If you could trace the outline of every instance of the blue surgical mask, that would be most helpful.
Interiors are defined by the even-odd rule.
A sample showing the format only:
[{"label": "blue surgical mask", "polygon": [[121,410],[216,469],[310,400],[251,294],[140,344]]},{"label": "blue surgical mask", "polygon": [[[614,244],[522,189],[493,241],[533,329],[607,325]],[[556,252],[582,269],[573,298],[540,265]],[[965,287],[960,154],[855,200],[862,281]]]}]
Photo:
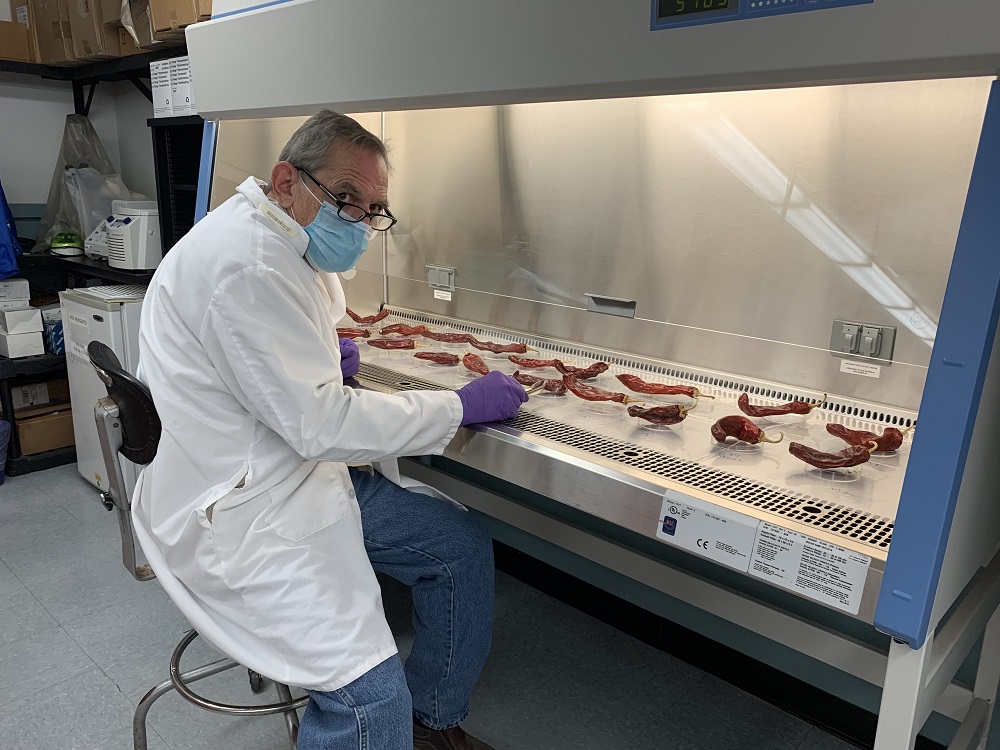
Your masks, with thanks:
[{"label": "blue surgical mask", "polygon": [[364,222],[349,222],[340,217],[335,206],[319,199],[307,188],[310,195],[320,203],[320,209],[314,220],[303,228],[309,239],[305,255],[309,263],[318,270],[329,273],[341,273],[353,268],[375,234],[375,230]]}]

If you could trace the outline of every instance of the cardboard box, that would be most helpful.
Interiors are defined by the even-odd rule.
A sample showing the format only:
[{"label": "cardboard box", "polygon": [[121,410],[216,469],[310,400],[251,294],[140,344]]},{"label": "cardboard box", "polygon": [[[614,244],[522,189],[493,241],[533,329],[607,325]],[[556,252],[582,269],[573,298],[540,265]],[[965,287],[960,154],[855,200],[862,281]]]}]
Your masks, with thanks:
[{"label": "cardboard box", "polygon": [[164,60],[150,63],[150,75],[154,117],[169,117],[173,115],[172,103],[171,60]]},{"label": "cardboard box", "polygon": [[27,301],[30,297],[30,289],[28,279],[14,278],[0,281],[0,301],[7,300],[22,300]]},{"label": "cardboard box", "polygon": [[0,333],[0,355],[10,358],[17,358],[44,354],[44,339],[41,332],[30,332],[32,333],[10,334]]},{"label": "cardboard box", "polygon": [[101,14],[101,0],[67,0],[69,8],[69,19],[75,54],[77,58],[91,60],[112,58],[120,56],[120,43],[116,27],[105,25]]},{"label": "cardboard box", "polygon": [[0,21],[0,60],[16,60],[20,62],[33,62],[34,58],[31,53],[31,35],[28,31],[28,27],[22,24],[11,21]]},{"label": "cardboard box", "polygon": [[45,412],[34,416],[18,417],[17,427],[22,455],[30,455],[74,445],[74,437],[71,407],[67,404],[54,409],[50,406],[37,407]]},{"label": "cardboard box", "polygon": [[122,14],[122,0],[100,0],[101,12],[101,16],[105,24],[112,24],[116,25],[121,22]]},{"label": "cardboard box", "polygon": [[147,51],[139,48],[132,36],[125,27],[118,27],[121,56],[124,57]]},{"label": "cardboard box", "polygon": [[32,37],[37,61],[44,64],[59,65],[71,65],[77,63],[73,46],[72,33],[69,21],[67,0],[28,0],[29,18],[29,30]]},{"label": "cardboard box", "polygon": [[11,387],[12,403],[17,417],[26,414],[26,410],[42,405],[59,404],[66,404],[70,401],[68,380],[64,378],[44,382],[21,385],[15,385]]},{"label": "cardboard box", "polygon": [[11,20],[22,25],[29,28],[29,51],[31,61],[37,61],[38,57],[34,42],[34,38],[30,31],[28,0],[10,0],[11,14]]},{"label": "cardboard box", "polygon": [[0,311],[0,331],[9,335],[43,331],[42,316],[40,310],[30,309],[18,311]]},{"label": "cardboard box", "polygon": [[184,116],[197,114],[195,103],[189,58],[185,56],[170,60],[171,107],[173,116]]},{"label": "cardboard box", "polygon": [[212,5],[211,0],[149,0],[150,14],[154,33],[157,37],[179,35],[183,36],[183,29],[189,25],[210,19],[212,12]]}]

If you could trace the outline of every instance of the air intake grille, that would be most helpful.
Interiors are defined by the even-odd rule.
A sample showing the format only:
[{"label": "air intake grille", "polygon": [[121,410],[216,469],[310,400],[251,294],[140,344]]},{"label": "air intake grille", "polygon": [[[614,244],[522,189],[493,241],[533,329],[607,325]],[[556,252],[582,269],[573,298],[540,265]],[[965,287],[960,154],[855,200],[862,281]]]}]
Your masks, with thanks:
[{"label": "air intake grille", "polygon": [[[516,418],[502,423],[528,434],[558,443],[736,502],[746,505],[884,550],[889,546],[893,527],[891,520],[829,503],[807,494],[790,492],[782,488],[753,481],[626,442],[618,441],[534,414],[522,411]],[[442,386],[365,363],[358,376],[363,380],[382,385],[394,390],[443,390]]]},{"label": "air intake grille", "polygon": [[124,262],[125,260],[125,253],[124,238],[120,235],[113,234],[109,232],[107,236],[107,243],[109,254],[109,258]]}]

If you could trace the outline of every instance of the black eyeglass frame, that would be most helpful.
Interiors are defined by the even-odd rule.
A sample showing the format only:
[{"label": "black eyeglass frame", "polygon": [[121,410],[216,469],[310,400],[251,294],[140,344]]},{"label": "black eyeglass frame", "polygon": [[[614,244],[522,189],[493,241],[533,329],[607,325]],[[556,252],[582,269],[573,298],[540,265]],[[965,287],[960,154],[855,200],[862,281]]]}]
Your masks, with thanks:
[{"label": "black eyeglass frame", "polygon": [[[380,218],[387,218],[391,221],[387,226],[380,228],[370,224],[374,230],[382,232],[389,231],[399,220],[386,209],[384,213],[375,213],[368,211],[357,205],[338,199],[306,169],[301,167],[294,167],[300,172],[304,174],[315,184],[319,187],[324,194],[337,208],[339,217],[350,223],[358,223],[370,217],[374,221]],[[356,218],[344,212],[345,207],[349,207],[363,213],[360,217]]]}]

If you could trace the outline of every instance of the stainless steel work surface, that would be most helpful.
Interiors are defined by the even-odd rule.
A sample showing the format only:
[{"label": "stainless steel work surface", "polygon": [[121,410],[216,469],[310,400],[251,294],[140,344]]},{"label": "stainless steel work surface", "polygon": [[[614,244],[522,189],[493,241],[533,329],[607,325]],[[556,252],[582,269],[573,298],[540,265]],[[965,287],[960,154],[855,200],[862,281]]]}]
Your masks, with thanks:
[{"label": "stainless steel work surface", "polygon": [[[710,436],[710,426],[722,416],[740,413],[735,400],[746,389],[756,404],[801,398],[818,401],[824,393],[804,393],[757,381],[644,360],[626,360],[612,353],[477,327],[454,320],[449,327],[501,342],[525,342],[539,351],[526,355],[540,359],[558,358],[581,367],[597,359],[615,362],[608,372],[589,382],[605,389],[627,392],[613,375],[631,371],[650,381],[692,384],[715,399],[701,398],[684,422],[674,427],[656,428],[627,415],[626,407],[616,404],[593,404],[574,397],[534,394],[515,420],[461,431],[444,455],[463,463],[649,537],[684,547],[662,534],[667,497],[691,501],[736,523],[769,524],[871,558],[872,570],[880,569],[887,555],[910,444],[909,435],[898,453],[874,456],[869,463],[850,471],[826,472],[816,471],[789,454],[787,444],[792,440],[833,452],[847,446],[826,432],[825,425],[833,421],[877,432],[892,424],[903,427],[913,423],[915,414],[828,396],[825,405],[808,415],[755,420],[770,437],[785,436],[783,443],[756,446],[719,444]],[[385,352],[360,341],[363,383],[388,390],[461,387],[475,377],[461,365],[435,365],[413,358],[413,351]],[[505,356],[478,352],[490,368],[510,374],[519,368]],[[475,352],[465,344],[446,345],[418,338],[422,351]],[[646,406],[692,401],[683,397],[643,397]],[[534,370],[540,376],[558,377],[557,371]],[[416,320],[392,316],[381,324]],[[437,330],[448,330],[449,321],[438,320]]]}]

